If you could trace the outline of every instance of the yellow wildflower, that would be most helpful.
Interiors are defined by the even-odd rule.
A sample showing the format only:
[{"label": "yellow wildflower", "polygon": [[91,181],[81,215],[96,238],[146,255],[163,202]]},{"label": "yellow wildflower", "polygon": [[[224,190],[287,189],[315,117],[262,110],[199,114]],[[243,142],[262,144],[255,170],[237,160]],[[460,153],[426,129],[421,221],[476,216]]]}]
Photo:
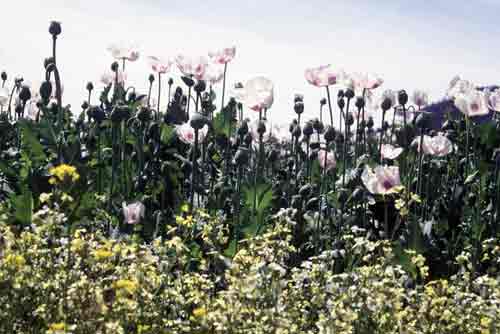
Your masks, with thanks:
[{"label": "yellow wildflower", "polygon": [[193,315],[197,318],[198,318],[206,316],[207,312],[205,308],[203,307],[198,307],[193,310]]},{"label": "yellow wildflower", "polygon": [[94,258],[97,260],[101,260],[106,259],[114,255],[113,254],[111,251],[102,248],[95,251],[94,252]]},{"label": "yellow wildflower", "polygon": [[114,288],[118,290],[123,290],[131,294],[135,293],[138,287],[138,286],[137,282],[130,280],[123,279],[116,281],[113,285]]},{"label": "yellow wildflower", "polygon": [[58,184],[67,181],[75,182],[79,180],[80,176],[77,171],[76,167],[65,164],[62,164],[56,167],[52,167],[49,171],[49,172],[52,176],[49,180],[50,185],[51,184]]}]

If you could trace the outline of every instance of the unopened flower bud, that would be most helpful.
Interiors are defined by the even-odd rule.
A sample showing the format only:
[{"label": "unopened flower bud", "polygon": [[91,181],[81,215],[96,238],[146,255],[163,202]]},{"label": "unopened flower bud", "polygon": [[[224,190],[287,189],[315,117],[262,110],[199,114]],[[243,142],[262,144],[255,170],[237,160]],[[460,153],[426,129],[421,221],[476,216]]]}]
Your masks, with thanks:
[{"label": "unopened flower bud", "polygon": [[61,34],[62,30],[60,22],[54,21],[53,20],[50,24],[49,28],[49,32],[52,36],[56,37]]}]

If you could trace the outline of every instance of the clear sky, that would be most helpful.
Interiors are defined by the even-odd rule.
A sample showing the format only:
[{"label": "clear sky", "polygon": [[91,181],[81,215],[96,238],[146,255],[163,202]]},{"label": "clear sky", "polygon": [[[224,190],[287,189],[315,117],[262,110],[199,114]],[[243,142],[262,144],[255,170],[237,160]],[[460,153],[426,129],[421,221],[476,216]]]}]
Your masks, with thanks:
[{"label": "clear sky", "polygon": [[[434,100],[441,98],[451,78],[458,74],[479,84],[500,84],[500,26],[497,21],[500,10],[500,1],[492,0],[460,1],[440,0],[417,1],[373,0],[344,1],[326,0],[307,1],[291,0],[215,1],[141,0],[36,0],[10,1],[2,7],[2,34],[0,45],[0,68],[6,70],[11,76],[22,75],[30,82],[39,82],[43,77],[43,59],[51,54],[51,40],[47,30],[50,19],[62,21],[63,32],[58,41],[59,61],[65,88],[63,102],[72,104],[76,112],[85,95],[85,85],[88,80],[96,82],[112,60],[106,49],[109,44],[119,41],[129,41],[138,43],[143,56],[152,55],[172,57],[178,54],[201,55],[224,46],[237,45],[237,56],[228,68],[228,82],[244,81],[256,75],[264,75],[275,82],[275,104],[270,112],[275,119],[287,120],[293,117],[292,102],[295,93],[305,94],[306,114],[316,116],[319,100],[324,92],[308,84],[303,77],[304,68],[330,63],[350,71],[365,71],[378,73],[386,82],[380,89],[426,89]],[[140,89],[145,89],[150,71],[144,60],[128,65],[129,83]]]}]

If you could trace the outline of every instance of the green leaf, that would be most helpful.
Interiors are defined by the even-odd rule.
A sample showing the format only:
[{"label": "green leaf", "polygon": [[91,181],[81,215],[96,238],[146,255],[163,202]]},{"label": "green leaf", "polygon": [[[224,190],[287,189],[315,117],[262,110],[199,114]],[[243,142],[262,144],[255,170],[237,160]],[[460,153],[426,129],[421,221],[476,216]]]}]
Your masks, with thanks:
[{"label": "green leaf", "polygon": [[30,225],[32,220],[33,205],[33,201],[32,194],[28,189],[24,189],[23,193],[19,195],[12,196],[12,203],[14,210],[14,214],[15,220],[23,225]]},{"label": "green leaf", "polygon": [[220,112],[214,117],[213,124],[214,129],[217,134],[223,134],[229,137],[232,128],[234,132],[234,130],[236,126],[236,123],[234,119],[230,119],[230,113],[226,111],[222,111],[224,112]]},{"label": "green leaf", "polygon": [[39,140],[34,132],[33,126],[29,123],[25,121],[20,121],[19,124],[22,134],[22,145],[25,150],[29,153],[31,160],[42,161],[46,159],[46,156],[43,149],[43,146],[41,145]]},{"label": "green leaf", "polygon": [[173,137],[175,132],[175,127],[164,124],[163,124],[161,128],[161,136],[160,138],[163,144],[168,144]]},{"label": "green leaf", "polygon": [[473,183],[476,179],[477,175],[478,175],[479,171],[477,171],[467,177],[464,183],[466,185]]}]

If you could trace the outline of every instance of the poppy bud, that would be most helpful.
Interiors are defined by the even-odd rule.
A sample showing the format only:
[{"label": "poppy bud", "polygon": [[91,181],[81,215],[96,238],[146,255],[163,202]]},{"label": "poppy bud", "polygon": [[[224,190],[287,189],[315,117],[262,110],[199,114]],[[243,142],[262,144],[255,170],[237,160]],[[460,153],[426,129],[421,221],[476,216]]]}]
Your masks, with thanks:
[{"label": "poppy bud", "polygon": [[150,74],[148,78],[149,83],[152,84],[155,80],[155,76],[154,74]]},{"label": "poppy bud", "polygon": [[337,97],[340,99],[344,98],[345,94],[343,90],[339,90],[338,93]]},{"label": "poppy bud", "polygon": [[303,102],[303,95],[299,94],[295,94],[294,99],[294,103],[301,102]]},{"label": "poppy bud", "polygon": [[200,94],[206,89],[206,85],[205,81],[201,80],[198,80],[198,81],[194,86],[195,93],[196,92]]},{"label": "poppy bud", "polygon": [[345,101],[342,99],[338,99],[337,104],[340,109],[344,109],[345,105]]},{"label": "poppy bud", "polygon": [[84,101],[81,106],[82,109],[85,110],[89,107],[89,105],[87,101]]},{"label": "poppy bud", "polygon": [[326,131],[324,135],[325,140],[328,142],[333,142],[336,136],[336,133],[334,128],[330,126],[328,126]]},{"label": "poppy bud", "polygon": [[56,37],[61,34],[62,31],[60,22],[54,21],[53,20],[50,24],[49,28],[49,32],[52,36]]},{"label": "poppy bud", "polygon": [[242,166],[248,163],[248,149],[241,147],[239,147],[235,155],[234,161],[238,166]]},{"label": "poppy bud", "polygon": [[313,126],[311,122],[306,122],[303,129],[303,135],[307,137],[310,137],[313,133],[314,131]]},{"label": "poppy bud", "polygon": [[362,109],[365,105],[365,101],[362,97],[358,97],[356,100],[355,105],[358,109]]},{"label": "poppy bud", "polygon": [[345,93],[345,95],[348,99],[352,99],[355,95],[354,91],[351,89],[347,89]]},{"label": "poppy bud", "polygon": [[52,94],[52,85],[50,81],[44,81],[41,85],[39,91],[41,98],[47,101],[49,100]]},{"label": "poppy bud", "polygon": [[47,69],[49,65],[53,64],[54,62],[54,58],[52,57],[47,57],[49,58],[45,58],[44,61],[44,68]]},{"label": "poppy bud", "polygon": [[348,113],[350,114],[347,114],[347,124],[348,126],[352,126],[354,123],[354,117],[352,113]]},{"label": "poppy bud", "polygon": [[252,133],[247,133],[244,138],[244,141],[247,146],[249,146],[252,142],[253,138],[251,134]]},{"label": "poppy bud", "polygon": [[320,101],[320,105],[322,106],[326,105],[327,101],[326,98],[322,98]]},{"label": "poppy bud", "polygon": [[174,82],[172,78],[171,77],[167,80],[169,81],[167,82],[169,86],[173,85],[173,81]]},{"label": "poppy bud", "polygon": [[292,198],[291,204],[292,208],[297,209],[301,209],[302,207],[302,197],[299,195],[294,195]]},{"label": "poppy bud", "polygon": [[313,127],[316,132],[319,133],[323,133],[324,129],[324,127],[323,123],[316,118],[313,123]]},{"label": "poppy bud", "polygon": [[14,80],[16,85],[20,85],[24,80],[23,77],[19,76],[16,76]]},{"label": "poppy bud", "polygon": [[294,109],[295,113],[299,115],[303,113],[304,111],[304,103],[301,101],[296,101],[294,105]]},{"label": "poppy bud", "polygon": [[111,64],[111,69],[113,72],[117,72],[119,68],[119,66],[118,61],[117,63],[116,61]]},{"label": "poppy bud", "polygon": [[358,202],[360,202],[362,199],[363,201],[364,193],[363,189],[359,188],[357,188],[353,191],[352,196],[353,201]]},{"label": "poppy bud", "polygon": [[374,122],[373,117],[369,117],[368,121],[367,122],[367,127],[370,129],[372,129],[374,125]]},{"label": "poppy bud", "polygon": [[243,121],[238,129],[237,132],[239,136],[243,136],[247,134],[249,129],[246,121]]},{"label": "poppy bud", "polygon": [[191,119],[190,124],[193,129],[198,129],[198,130],[202,128],[207,124],[207,120],[206,117],[205,117],[199,113],[194,113],[194,114]]},{"label": "poppy bud", "polygon": [[31,97],[31,92],[29,87],[24,85],[24,87],[23,85],[19,94],[19,97],[23,103],[26,103]]},{"label": "poppy bud", "polygon": [[129,92],[128,97],[128,101],[135,101],[137,96],[135,92],[134,91],[130,91],[132,92]]},{"label": "poppy bud", "polygon": [[390,98],[386,98],[382,101],[381,106],[382,109],[384,113],[385,112],[391,108],[392,106],[392,102]]},{"label": "poppy bud", "polygon": [[2,71],[0,77],[1,75],[1,79],[4,81],[8,80],[7,79],[7,73],[4,71]]},{"label": "poppy bud", "polygon": [[194,80],[192,78],[184,76],[181,77],[182,81],[187,85],[185,86],[191,87],[195,84]]},{"label": "poppy bud", "polygon": [[312,187],[311,184],[307,184],[303,186],[299,189],[299,195],[305,198],[309,196],[310,195],[312,191]]},{"label": "poppy bud", "polygon": [[259,121],[257,129],[257,133],[259,133],[261,135],[265,133],[266,132],[266,128],[265,123],[264,121]]},{"label": "poppy bud", "polygon": [[398,103],[401,105],[406,105],[408,101],[408,95],[405,90],[400,90],[398,94]]},{"label": "poppy bud", "polygon": [[89,92],[93,90],[94,88],[94,86],[92,82],[88,82],[86,86],[86,88]]}]

